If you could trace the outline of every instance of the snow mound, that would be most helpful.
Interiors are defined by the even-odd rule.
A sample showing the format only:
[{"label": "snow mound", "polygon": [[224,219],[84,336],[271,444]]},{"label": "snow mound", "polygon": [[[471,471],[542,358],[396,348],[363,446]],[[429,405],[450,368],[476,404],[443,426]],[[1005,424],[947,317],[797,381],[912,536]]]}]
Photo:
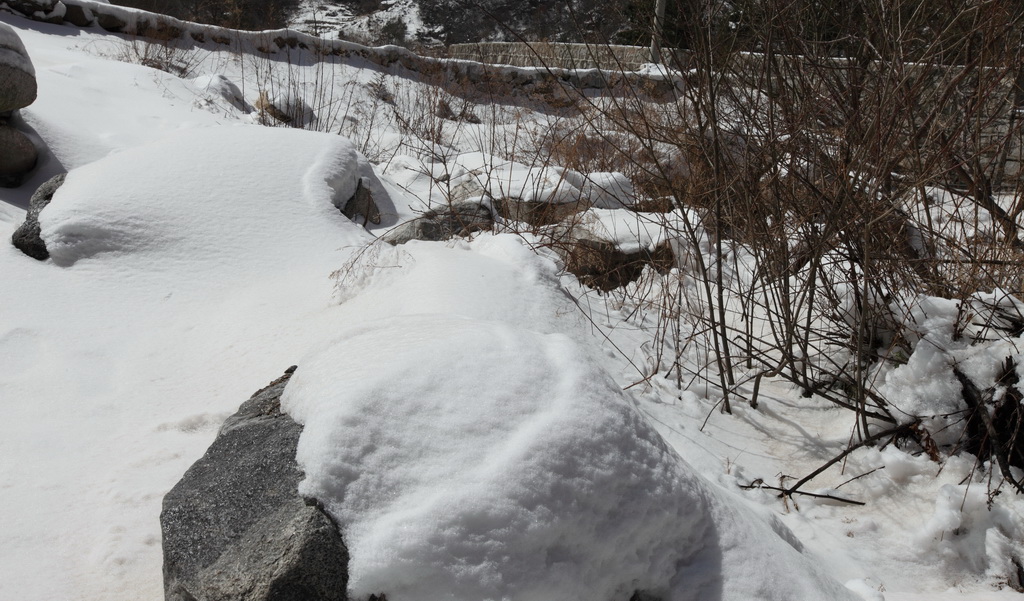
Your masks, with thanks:
[{"label": "snow mound", "polygon": [[159,269],[161,263],[194,261],[197,266],[258,265],[295,259],[301,246],[320,248],[322,241],[330,248],[366,241],[370,237],[333,207],[332,198],[353,194],[365,161],[343,137],[288,129],[272,129],[255,126],[225,126],[186,130],[141,147],[121,152],[71,171],[50,205],[40,215],[41,233],[55,263],[66,267],[91,257],[143,255],[143,261],[159,256],[153,267]]},{"label": "snow mound", "polygon": [[[458,156],[455,160],[456,164],[468,172],[460,178],[492,199],[513,198],[528,202],[541,202],[558,204],[579,202],[583,193],[567,177],[563,170],[553,167],[535,167],[501,159],[480,152],[470,152]],[[453,181],[459,178],[453,177]]]},{"label": "snow mound", "polygon": [[583,197],[595,208],[612,209],[617,209],[631,206],[635,204],[637,199],[633,184],[629,178],[622,173],[614,172],[594,172],[586,175],[570,169],[561,169],[560,172],[567,181],[580,190]]},{"label": "snow mound", "polygon": [[[339,323],[348,324],[334,341],[306,358],[284,392],[283,407],[305,426],[297,454],[306,475],[300,492],[321,500],[343,527],[350,552],[350,592],[355,599],[382,592],[394,600],[625,600],[637,589],[676,601],[709,599],[841,599],[854,597],[803,557],[793,536],[776,520],[767,520],[710,486],[666,445],[584,345],[560,329],[576,328],[574,320],[563,318],[568,301],[545,275],[550,267],[544,258],[527,259],[514,249],[528,250],[517,237],[485,235],[456,247],[411,243],[390,257],[400,268],[377,256],[373,260],[388,275],[380,281],[370,279],[358,296],[339,307]],[[532,307],[537,329],[510,308]]]},{"label": "snow mound", "polygon": [[977,484],[973,486],[945,484],[939,489],[935,499],[934,512],[924,525],[918,530],[914,538],[915,543],[945,563],[949,570],[961,570],[965,568],[974,573],[984,573],[995,577],[1012,572],[1016,569],[1009,558],[1017,556],[1020,551],[1020,538],[1019,517],[1006,507],[995,505],[990,506],[987,491]]},{"label": "snow mound", "polygon": [[308,91],[298,87],[287,87],[268,93],[262,91],[256,107],[266,111],[276,119],[285,121],[290,125],[295,127],[312,128],[317,124],[317,114],[305,99],[310,96]]},{"label": "snow mound", "polygon": [[[951,351],[966,348],[969,344],[967,340],[956,341],[955,330],[958,312],[957,301],[923,296],[918,298],[909,314],[909,333],[915,345],[913,352],[904,365],[898,367],[888,374],[881,388],[887,399],[898,408],[903,415],[916,416],[954,413],[962,408],[961,386],[953,374]],[[954,444],[959,436],[957,432],[951,430],[940,440],[940,444]]]},{"label": "snow mound", "polygon": [[238,86],[227,77],[221,74],[205,74],[192,79],[192,83],[198,91],[217,97],[229,103],[231,106],[240,111],[249,112],[250,108],[245,101],[242,93]]}]

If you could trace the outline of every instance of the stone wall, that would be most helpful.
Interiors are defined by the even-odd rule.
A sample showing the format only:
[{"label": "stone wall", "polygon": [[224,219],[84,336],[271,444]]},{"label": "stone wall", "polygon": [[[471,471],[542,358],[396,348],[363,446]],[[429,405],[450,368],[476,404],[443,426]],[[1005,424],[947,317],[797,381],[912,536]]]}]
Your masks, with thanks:
[{"label": "stone wall", "polygon": [[526,67],[548,67],[562,69],[594,69],[630,71],[638,70],[643,64],[652,63],[650,47],[579,44],[532,43],[505,42],[501,43],[457,44],[448,47],[448,57],[487,63]]},{"label": "stone wall", "polygon": [[674,82],[650,79],[632,72],[604,72],[491,65],[458,59],[424,57],[398,46],[368,47],[341,40],[329,40],[286,29],[251,32],[193,23],[134,9],[86,0],[0,0],[0,9],[37,21],[86,28],[98,28],[113,34],[171,43],[184,48],[199,46],[209,47],[224,46],[234,51],[265,55],[271,60],[295,60],[288,53],[297,49],[307,51],[316,56],[346,58],[365,61],[372,68],[397,75],[413,76],[448,87],[450,92],[478,100],[482,97],[500,97],[509,101],[526,100],[542,110],[546,107],[561,109],[573,107],[583,89],[596,89],[609,94],[625,91],[634,95],[638,90],[656,100],[671,98]]}]

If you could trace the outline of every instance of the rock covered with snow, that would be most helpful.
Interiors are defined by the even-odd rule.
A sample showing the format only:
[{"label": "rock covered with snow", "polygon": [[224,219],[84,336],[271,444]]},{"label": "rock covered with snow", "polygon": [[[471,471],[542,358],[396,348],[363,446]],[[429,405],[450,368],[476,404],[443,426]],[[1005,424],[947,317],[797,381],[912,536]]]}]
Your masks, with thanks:
[{"label": "rock covered with snow", "polygon": [[290,368],[286,374],[251,397],[225,423],[213,444],[164,498],[161,525],[163,543],[165,600],[170,601],[216,600],[249,601],[281,601],[298,598],[307,601],[346,601],[348,551],[333,521],[312,501],[305,501],[296,490],[302,474],[295,461],[295,450],[302,428],[280,410],[280,396],[294,368]]},{"label": "rock covered with snow", "polygon": [[582,200],[571,202],[558,203],[547,201],[531,201],[513,197],[503,197],[495,200],[495,206],[503,218],[510,221],[520,222],[535,226],[541,226],[557,223],[585,209],[589,206]]},{"label": "rock covered with snow", "polygon": [[34,68],[24,45],[12,27],[4,23],[0,23],[0,114],[26,107],[36,100],[37,86]]},{"label": "rock covered with snow", "polygon": [[[560,291],[555,263],[534,254],[517,236],[483,236],[455,246],[412,244],[384,250],[370,261],[382,269],[346,286],[336,341],[311,352],[282,395],[282,407],[305,426],[297,452],[306,477],[299,490],[321,500],[343,529],[350,552],[350,588],[354,599],[383,592],[390,601],[504,599],[522,601],[629,599],[637,590],[672,601],[784,599],[852,599],[851,594],[824,573],[777,520],[766,519],[710,485],[669,448],[581,341],[570,300]],[[384,269],[399,259],[403,269]]]},{"label": "rock covered with snow", "polygon": [[12,244],[27,255],[41,261],[49,258],[49,253],[40,235],[39,214],[50,202],[56,192],[65,181],[66,174],[59,174],[42,184],[31,197],[29,209],[24,222],[12,235]]},{"label": "rock covered with snow", "polygon": [[457,174],[452,176],[454,200],[463,200],[484,197],[492,201],[495,210],[505,219],[537,226],[557,223],[570,215],[590,207],[589,203],[564,170],[556,168],[531,166],[477,152],[460,154],[455,160]]},{"label": "rock covered with snow", "polygon": [[199,90],[211,96],[224,100],[233,107],[239,110],[247,113],[252,111],[252,107],[246,102],[242,93],[238,86],[228,78],[222,74],[204,74],[192,79],[192,84]]},{"label": "rock covered with snow", "polygon": [[[182,262],[197,262],[205,267],[196,271],[196,278],[232,266],[232,276],[240,277],[269,268],[268,263],[293,265],[296,250],[309,246],[309,239],[323,240],[336,247],[367,240],[371,237],[339,212],[333,202],[354,196],[361,177],[380,187],[368,163],[344,137],[292,129],[241,125],[182,130],[153,143],[112,155],[71,171],[57,197],[68,202],[54,202],[39,214],[40,234],[54,262],[67,267],[84,260],[112,257],[143,262],[150,271]],[[129,188],[112,187],[106,184],[119,173],[148,173]],[[375,202],[387,213],[389,200],[384,189],[374,189]],[[191,204],[179,201],[183,197],[197,200]],[[296,173],[298,177],[281,177],[280,173]]]},{"label": "rock covered with snow", "polygon": [[89,6],[72,2],[61,2],[65,7],[65,13],[63,17],[64,21],[79,27],[87,27],[91,25],[95,22],[95,18]]},{"label": "rock covered with snow", "polygon": [[455,167],[451,176],[453,200],[467,200],[481,196],[492,200],[495,209],[504,219],[539,226],[555,224],[570,216],[590,208],[613,209],[627,208],[636,204],[637,198],[632,182],[624,174],[616,172],[595,172],[586,174],[570,169],[548,166],[533,166],[506,160],[479,152],[459,154],[453,162]]},{"label": "rock covered with snow", "polygon": [[394,228],[381,238],[386,242],[393,245],[404,244],[412,240],[435,241],[447,240],[455,236],[464,236],[474,232],[489,229],[493,226],[494,219],[491,210],[485,205],[478,202],[456,202],[446,207],[429,211],[423,215]]},{"label": "rock covered with snow", "polygon": [[309,127],[315,124],[317,119],[315,112],[306,101],[302,92],[293,88],[288,88],[272,92],[261,91],[255,106],[265,121],[268,117],[278,122],[285,123],[297,127]]},{"label": "rock covered with snow", "polygon": [[568,169],[562,169],[562,175],[574,186],[580,189],[582,196],[587,199],[592,207],[603,209],[615,209],[633,206],[637,201],[636,193],[632,182],[627,175],[617,172],[596,172],[584,174]]},{"label": "rock covered with snow", "polygon": [[675,257],[676,237],[682,236],[684,231],[678,214],[641,213],[629,210],[594,208],[568,219],[549,230],[554,241],[551,247],[562,259],[567,270],[589,287],[607,291],[637,280],[648,265],[663,273],[677,265]]}]

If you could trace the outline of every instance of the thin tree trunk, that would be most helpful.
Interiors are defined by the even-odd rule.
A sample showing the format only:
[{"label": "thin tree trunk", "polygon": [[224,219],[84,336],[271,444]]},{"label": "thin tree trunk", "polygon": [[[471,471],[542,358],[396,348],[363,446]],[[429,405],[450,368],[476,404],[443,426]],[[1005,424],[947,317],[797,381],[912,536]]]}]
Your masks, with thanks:
[{"label": "thin tree trunk", "polygon": [[662,64],[661,46],[663,34],[665,15],[667,0],[657,0],[655,10],[651,46],[651,51],[652,61],[656,64]]}]

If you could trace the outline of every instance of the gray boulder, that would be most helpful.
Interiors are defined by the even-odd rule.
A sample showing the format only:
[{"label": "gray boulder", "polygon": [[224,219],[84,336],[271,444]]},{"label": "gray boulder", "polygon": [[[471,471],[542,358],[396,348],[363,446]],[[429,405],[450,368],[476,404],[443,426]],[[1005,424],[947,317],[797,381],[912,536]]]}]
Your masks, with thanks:
[{"label": "gray boulder", "polygon": [[31,197],[29,209],[24,222],[14,233],[12,237],[12,243],[25,254],[40,261],[49,259],[49,252],[40,235],[40,225],[38,220],[40,213],[50,202],[55,193],[65,181],[66,174],[59,174],[41,185]]},{"label": "gray boulder", "polygon": [[91,26],[95,19],[90,9],[84,6],[68,2],[65,2],[65,11],[64,20],[78,27],[86,27]]},{"label": "gray boulder", "polygon": [[476,231],[491,229],[494,219],[490,208],[475,202],[462,202],[453,204],[443,209],[429,211],[422,216],[400,225],[383,236],[383,240],[392,245],[404,244],[412,240],[441,241],[457,236],[464,236]]},{"label": "gray boulder", "polygon": [[303,475],[295,460],[296,447],[302,427],[280,410],[280,397],[295,367],[254,395],[227,420],[207,453],[187,471],[178,484],[164,497],[162,515],[165,601],[346,601],[348,553],[337,526],[315,501],[303,499],[296,490]]},{"label": "gray boulder", "polygon": [[0,122],[0,187],[16,187],[21,185],[37,164],[39,155],[38,149],[26,135]]},{"label": "gray boulder", "polygon": [[381,224],[381,215],[379,209],[374,201],[370,188],[365,183],[365,178],[360,178],[357,183],[357,189],[353,195],[347,202],[340,206],[336,204],[345,216],[354,221],[355,221],[357,216],[362,216],[365,223]]},{"label": "gray boulder", "polygon": [[117,33],[124,31],[127,27],[126,21],[119,16],[105,12],[99,12],[96,16],[96,23],[103,29],[110,32]]},{"label": "gray boulder", "polygon": [[24,45],[12,27],[0,22],[0,114],[19,109],[29,105],[36,99],[37,87],[34,69]]}]

